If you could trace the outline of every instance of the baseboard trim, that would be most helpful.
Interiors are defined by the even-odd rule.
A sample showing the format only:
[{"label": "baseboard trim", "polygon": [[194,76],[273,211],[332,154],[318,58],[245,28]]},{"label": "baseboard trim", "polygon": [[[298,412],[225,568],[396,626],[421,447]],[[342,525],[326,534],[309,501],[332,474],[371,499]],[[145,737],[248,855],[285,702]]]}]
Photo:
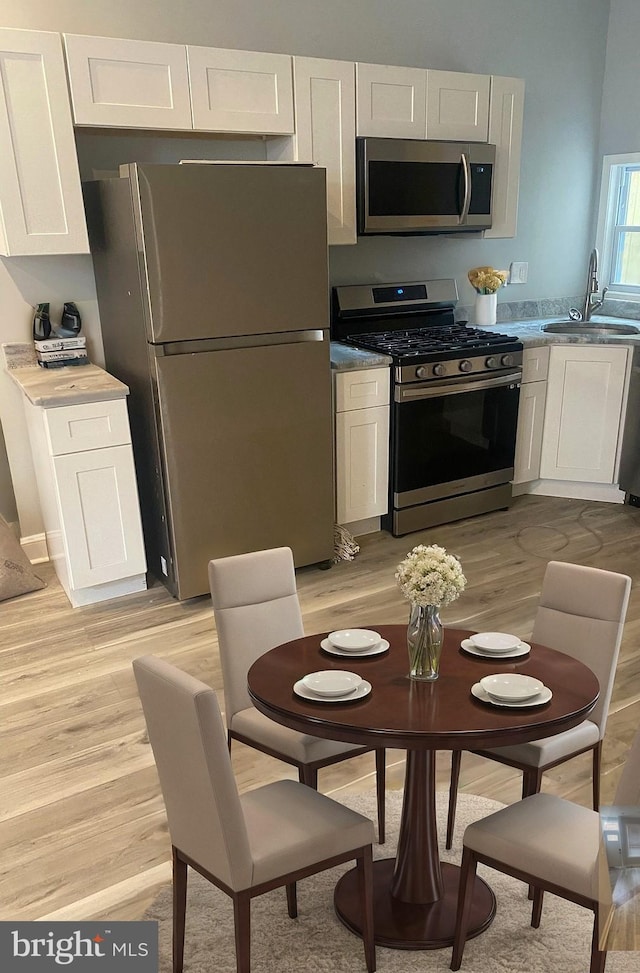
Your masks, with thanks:
[{"label": "baseboard trim", "polygon": [[47,562],[49,558],[45,532],[40,534],[31,535],[20,538],[20,543],[24,552],[32,564]]},{"label": "baseboard trim", "polygon": [[555,497],[608,502],[622,504],[625,500],[625,493],[615,484],[609,484],[587,483],[579,481],[568,481],[541,479],[530,482],[514,485],[513,496],[528,494]]}]

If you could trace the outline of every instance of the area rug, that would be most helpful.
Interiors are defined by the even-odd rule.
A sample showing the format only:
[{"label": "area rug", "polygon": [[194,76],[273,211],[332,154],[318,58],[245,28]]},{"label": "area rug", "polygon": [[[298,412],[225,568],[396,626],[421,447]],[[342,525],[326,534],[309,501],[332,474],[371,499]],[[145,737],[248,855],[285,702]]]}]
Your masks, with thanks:
[{"label": "area rug", "polygon": [[[584,973],[588,970],[592,929],[592,913],[552,895],[546,894],[541,926],[537,931],[530,926],[531,906],[525,885],[481,866],[479,871],[495,891],[498,911],[492,925],[483,935],[466,943],[462,973]],[[337,920],[333,908],[333,888],[348,864],[309,878],[298,884],[298,919],[288,919],[283,888],[252,900],[251,973],[351,973],[365,970],[362,943]],[[233,917],[230,899],[189,869],[184,973],[236,973],[233,931]],[[377,947],[377,970],[381,973],[426,973],[449,970],[452,949],[414,952]],[[502,804],[472,795],[459,795],[456,835],[452,852],[441,851],[443,860],[460,861],[463,830],[469,823],[498,809]],[[171,973],[171,888],[162,891],[144,918],[159,921],[160,947],[160,973]],[[384,847],[374,846],[375,857],[389,857],[396,848],[402,797],[400,791],[387,792],[387,841]],[[638,953],[617,952],[608,954],[606,973],[638,973]],[[376,820],[375,794],[343,796],[343,803]],[[438,794],[439,835],[444,835],[448,794]]]}]

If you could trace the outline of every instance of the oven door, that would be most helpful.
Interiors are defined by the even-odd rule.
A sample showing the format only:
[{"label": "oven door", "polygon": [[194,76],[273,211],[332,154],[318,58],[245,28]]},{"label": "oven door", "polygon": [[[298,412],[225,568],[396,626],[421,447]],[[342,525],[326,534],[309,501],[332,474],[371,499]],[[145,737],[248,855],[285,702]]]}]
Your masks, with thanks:
[{"label": "oven door", "polygon": [[391,448],[391,491],[393,509],[399,509],[459,495],[509,482],[513,475],[521,369],[503,373],[407,386],[396,385],[394,396]]}]

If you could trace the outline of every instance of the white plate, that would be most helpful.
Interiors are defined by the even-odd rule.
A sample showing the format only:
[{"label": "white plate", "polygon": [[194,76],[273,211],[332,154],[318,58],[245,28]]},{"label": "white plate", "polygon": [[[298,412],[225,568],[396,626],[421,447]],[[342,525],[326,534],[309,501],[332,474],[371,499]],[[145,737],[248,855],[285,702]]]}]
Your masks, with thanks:
[{"label": "white plate", "polygon": [[331,644],[339,648],[353,652],[357,652],[372,648],[380,643],[381,639],[380,634],[372,630],[356,629],[350,630],[340,630],[329,633],[328,640]]},{"label": "white plate", "polygon": [[489,652],[500,653],[514,649],[520,644],[521,639],[517,636],[506,633],[496,632],[475,633],[475,635],[470,635],[471,642],[477,647]]},{"label": "white plate", "polygon": [[[460,643],[464,651],[476,656],[484,658],[490,658],[495,660],[496,656],[496,652],[487,652],[474,646],[470,639],[465,639]],[[521,642],[516,649],[504,653],[500,653],[500,659],[506,660],[516,658],[528,654],[531,650],[531,646],[525,642]]]},{"label": "white plate", "polygon": [[346,657],[350,656],[353,657],[357,656],[360,657],[376,655],[385,652],[389,649],[389,642],[383,639],[376,645],[370,648],[356,652],[344,650],[337,647],[331,644],[328,639],[323,639],[320,644],[323,650],[331,654]]},{"label": "white plate", "polygon": [[501,673],[484,676],[480,680],[481,686],[489,695],[502,701],[507,701],[511,702],[529,699],[539,694],[545,687],[541,680],[522,673]]},{"label": "white plate", "polygon": [[334,696],[330,697],[318,695],[305,686],[303,680],[300,680],[293,685],[294,692],[300,697],[308,701],[312,701],[318,703],[350,703],[361,699],[369,694],[372,688],[371,683],[366,680],[361,680],[360,684],[353,692],[346,696]]},{"label": "white plate", "polygon": [[301,679],[305,687],[317,695],[329,697],[343,696],[353,693],[361,683],[362,679],[358,674],[352,672],[339,670],[325,670],[308,674]]},{"label": "white plate", "polygon": [[502,707],[517,708],[540,706],[550,701],[552,697],[552,692],[549,688],[545,686],[541,693],[531,699],[510,702],[492,697],[483,689],[479,682],[471,686],[471,692],[474,697],[483,702]]}]

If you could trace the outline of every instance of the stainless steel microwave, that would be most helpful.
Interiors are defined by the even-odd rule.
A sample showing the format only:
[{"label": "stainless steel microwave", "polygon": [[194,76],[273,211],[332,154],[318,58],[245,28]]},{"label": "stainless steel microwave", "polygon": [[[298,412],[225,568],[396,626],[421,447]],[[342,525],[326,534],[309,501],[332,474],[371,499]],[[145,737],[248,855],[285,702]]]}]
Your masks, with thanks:
[{"label": "stainless steel microwave", "polygon": [[374,138],[356,138],[358,230],[359,235],[381,234],[406,235],[478,231],[490,228],[492,224],[491,206],[496,147],[490,144]]}]

